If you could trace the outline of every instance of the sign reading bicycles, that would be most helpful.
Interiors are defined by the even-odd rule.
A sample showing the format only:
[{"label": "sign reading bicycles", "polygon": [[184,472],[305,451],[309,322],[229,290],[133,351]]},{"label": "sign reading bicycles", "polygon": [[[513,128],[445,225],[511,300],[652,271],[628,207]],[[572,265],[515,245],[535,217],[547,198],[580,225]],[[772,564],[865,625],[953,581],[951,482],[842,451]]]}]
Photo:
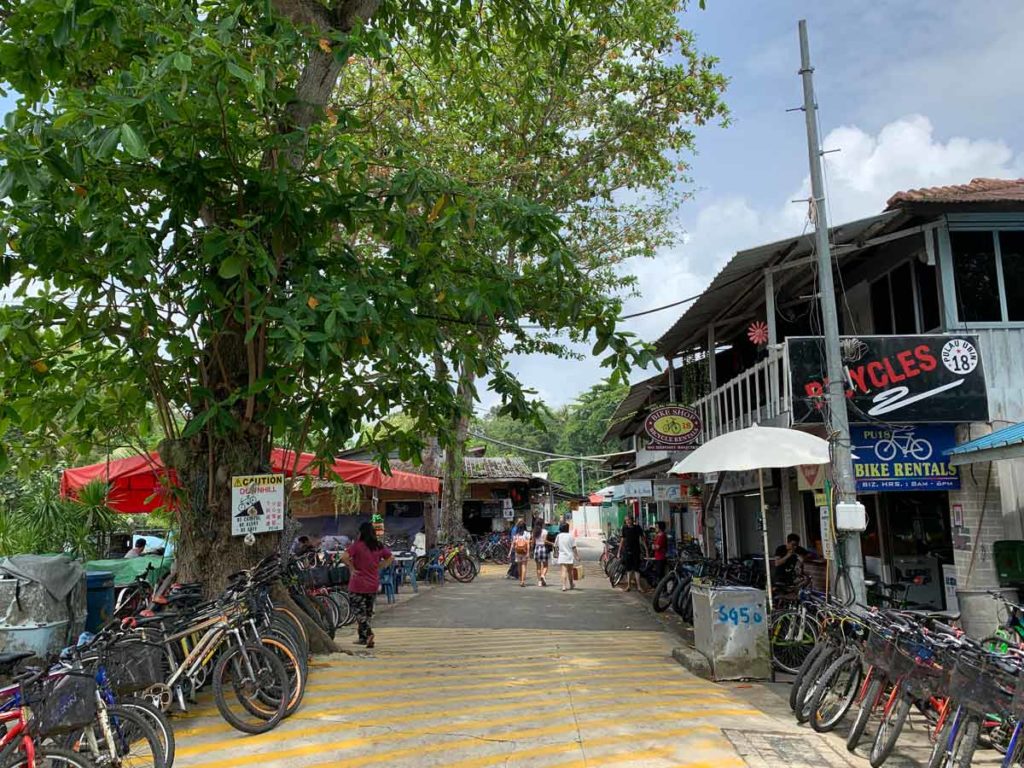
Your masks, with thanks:
[{"label": "sign reading bicycles", "polygon": [[268,474],[264,475],[232,476],[231,480],[232,498],[232,536],[241,536],[282,530],[284,514],[284,474]]},{"label": "sign reading bicycles", "polygon": [[699,443],[702,431],[702,424],[699,414],[691,408],[680,406],[666,406],[651,411],[645,419],[644,428],[650,440],[647,446],[647,450],[689,450]]},{"label": "sign reading bicycles", "polygon": [[851,426],[851,437],[853,446],[856,486],[857,492],[872,491],[952,490],[960,488],[960,476],[957,468],[949,464],[943,452],[955,446],[954,426],[950,425],[919,425],[903,427],[880,426]]}]

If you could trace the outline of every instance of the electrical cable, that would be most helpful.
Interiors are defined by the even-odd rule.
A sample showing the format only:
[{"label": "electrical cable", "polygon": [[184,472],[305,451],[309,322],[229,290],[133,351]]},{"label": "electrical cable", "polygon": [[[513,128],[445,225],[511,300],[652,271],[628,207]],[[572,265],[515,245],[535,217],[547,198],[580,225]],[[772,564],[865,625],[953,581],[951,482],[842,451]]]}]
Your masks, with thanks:
[{"label": "electrical cable", "polygon": [[569,459],[579,461],[601,461],[608,458],[626,453],[635,453],[635,451],[622,451],[611,453],[598,455],[578,456],[560,454],[528,448],[499,440],[473,430],[468,430],[468,433],[474,437],[494,444],[528,453],[554,458]]}]

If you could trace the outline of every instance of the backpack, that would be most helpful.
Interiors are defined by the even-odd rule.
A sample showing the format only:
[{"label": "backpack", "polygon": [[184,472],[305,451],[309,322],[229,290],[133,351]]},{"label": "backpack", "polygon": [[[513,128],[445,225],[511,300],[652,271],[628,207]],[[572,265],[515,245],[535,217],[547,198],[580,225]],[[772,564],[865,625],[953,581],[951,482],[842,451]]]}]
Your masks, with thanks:
[{"label": "backpack", "polygon": [[529,537],[525,534],[519,534],[515,540],[514,549],[515,553],[521,555],[525,555],[529,553]]}]

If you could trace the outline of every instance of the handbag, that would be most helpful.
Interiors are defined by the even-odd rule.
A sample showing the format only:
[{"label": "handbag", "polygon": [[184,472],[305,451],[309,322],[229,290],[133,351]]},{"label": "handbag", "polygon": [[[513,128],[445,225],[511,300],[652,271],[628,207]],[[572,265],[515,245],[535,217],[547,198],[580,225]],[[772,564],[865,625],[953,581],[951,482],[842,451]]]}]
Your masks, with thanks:
[{"label": "handbag", "polygon": [[572,575],[573,581],[578,581],[584,579],[584,569],[582,563],[578,563],[572,567]]}]

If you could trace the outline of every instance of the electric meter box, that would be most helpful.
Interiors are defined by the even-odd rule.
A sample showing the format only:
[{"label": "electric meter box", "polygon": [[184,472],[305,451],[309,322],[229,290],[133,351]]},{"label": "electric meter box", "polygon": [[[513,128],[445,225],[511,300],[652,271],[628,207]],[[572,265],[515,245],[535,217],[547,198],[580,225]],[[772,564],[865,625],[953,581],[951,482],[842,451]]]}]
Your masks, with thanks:
[{"label": "electric meter box", "polygon": [[836,529],[844,531],[853,531],[862,532],[866,530],[867,526],[867,521],[866,510],[863,504],[859,502],[844,502],[836,504],[835,513]]}]

